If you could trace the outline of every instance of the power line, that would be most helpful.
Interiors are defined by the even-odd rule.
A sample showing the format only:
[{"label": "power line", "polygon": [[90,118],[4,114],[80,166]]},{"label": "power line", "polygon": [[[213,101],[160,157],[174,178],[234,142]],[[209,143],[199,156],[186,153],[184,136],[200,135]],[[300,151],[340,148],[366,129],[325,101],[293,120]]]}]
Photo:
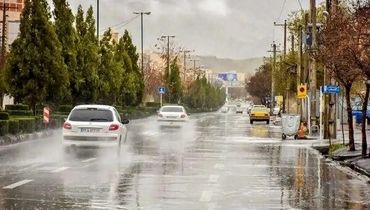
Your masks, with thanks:
[{"label": "power line", "polygon": [[109,29],[109,28],[113,28],[111,29],[115,28],[115,29],[119,30],[133,21],[141,15],[135,15],[135,16],[127,20],[123,21],[119,23],[109,27],[104,30],[105,31]]},{"label": "power line", "polygon": [[303,11],[303,7],[301,1],[302,0],[297,0],[299,4],[301,10]]},{"label": "power line", "polygon": [[284,0],[280,13],[278,18],[277,21],[280,21],[281,17],[286,5],[286,0]]}]

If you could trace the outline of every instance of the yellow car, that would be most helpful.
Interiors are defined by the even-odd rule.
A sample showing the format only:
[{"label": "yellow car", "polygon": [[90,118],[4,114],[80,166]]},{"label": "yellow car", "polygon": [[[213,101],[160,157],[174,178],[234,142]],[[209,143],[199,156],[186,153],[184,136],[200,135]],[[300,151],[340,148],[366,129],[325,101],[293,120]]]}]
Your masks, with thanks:
[{"label": "yellow car", "polygon": [[262,105],[254,105],[250,112],[250,123],[253,124],[255,120],[256,121],[266,121],[267,125],[268,123],[269,125],[270,119],[269,109]]}]

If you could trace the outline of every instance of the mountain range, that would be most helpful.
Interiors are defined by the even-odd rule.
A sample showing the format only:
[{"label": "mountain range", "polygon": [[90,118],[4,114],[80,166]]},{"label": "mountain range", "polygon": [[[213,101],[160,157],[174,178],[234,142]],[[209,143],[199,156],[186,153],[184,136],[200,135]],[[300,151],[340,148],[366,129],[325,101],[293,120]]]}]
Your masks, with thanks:
[{"label": "mountain range", "polygon": [[239,59],[219,58],[215,56],[197,56],[200,60],[201,65],[204,65],[205,68],[213,70],[213,72],[225,72],[234,71],[240,73],[244,73],[247,75],[253,75],[256,69],[263,64],[263,58],[255,58]]}]

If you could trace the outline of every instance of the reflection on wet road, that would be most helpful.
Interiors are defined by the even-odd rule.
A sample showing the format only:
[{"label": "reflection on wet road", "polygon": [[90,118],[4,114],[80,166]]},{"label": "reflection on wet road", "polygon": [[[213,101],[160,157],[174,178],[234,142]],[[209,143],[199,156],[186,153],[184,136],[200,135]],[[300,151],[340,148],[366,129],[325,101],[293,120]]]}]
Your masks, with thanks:
[{"label": "reflection on wet road", "polygon": [[184,209],[366,209],[370,208],[370,186],[365,180],[354,176],[324,159],[313,150],[301,144],[295,144],[291,141],[281,142],[280,137],[280,127],[262,124],[250,125],[246,116],[242,115],[214,113],[210,114],[193,115],[188,123],[179,127],[160,127],[154,118],[135,121],[130,125],[128,139],[120,153],[113,149],[79,149],[72,154],[63,154],[58,131],[52,138],[0,148],[0,209]]}]

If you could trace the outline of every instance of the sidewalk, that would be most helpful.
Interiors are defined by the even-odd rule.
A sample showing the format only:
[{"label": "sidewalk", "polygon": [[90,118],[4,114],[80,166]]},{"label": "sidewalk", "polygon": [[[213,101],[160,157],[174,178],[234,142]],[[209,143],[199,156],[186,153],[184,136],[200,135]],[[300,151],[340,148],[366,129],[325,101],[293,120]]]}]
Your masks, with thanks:
[{"label": "sidewalk", "polygon": [[[356,151],[348,151],[348,147],[340,149],[331,154],[330,157],[332,160],[337,161],[341,164],[347,166],[360,173],[370,177],[370,158],[363,158],[361,148],[362,139],[361,130],[356,128],[354,131],[354,135],[355,145]],[[316,137],[317,138],[312,145],[313,148],[319,151],[323,154],[329,154],[329,140],[320,140]],[[337,131],[337,139],[332,140],[332,144],[339,144],[343,143],[343,135],[342,131]],[[344,132],[344,143],[348,145],[348,132],[346,129]],[[368,145],[369,147],[367,151],[369,152],[370,144],[370,130],[367,130]]]}]

